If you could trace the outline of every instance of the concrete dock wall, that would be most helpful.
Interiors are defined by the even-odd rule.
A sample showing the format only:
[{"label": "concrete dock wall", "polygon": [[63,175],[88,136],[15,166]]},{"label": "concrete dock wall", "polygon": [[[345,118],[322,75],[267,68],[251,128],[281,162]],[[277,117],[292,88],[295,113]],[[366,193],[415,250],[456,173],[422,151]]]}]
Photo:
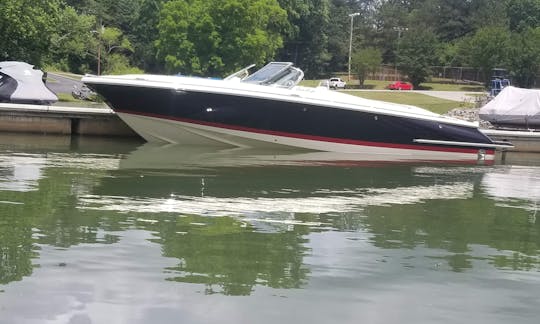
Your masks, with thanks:
[{"label": "concrete dock wall", "polygon": [[48,134],[77,135],[116,136],[139,136],[129,128],[110,108],[63,107],[59,106],[49,106],[0,103],[0,131],[9,132]]},{"label": "concrete dock wall", "polygon": [[508,149],[508,151],[535,153],[540,153],[540,132],[524,131],[501,130],[491,129],[486,129],[481,131],[492,139],[498,141],[504,141],[512,143],[515,147],[512,149]]},{"label": "concrete dock wall", "polygon": [[[97,108],[56,106],[13,104],[0,103],[0,132],[27,133],[62,135],[82,135],[140,137],[130,128],[109,108]],[[481,130],[488,136],[497,141],[508,141],[514,144],[515,148],[508,151],[540,153],[540,132],[489,130],[491,129]]]}]

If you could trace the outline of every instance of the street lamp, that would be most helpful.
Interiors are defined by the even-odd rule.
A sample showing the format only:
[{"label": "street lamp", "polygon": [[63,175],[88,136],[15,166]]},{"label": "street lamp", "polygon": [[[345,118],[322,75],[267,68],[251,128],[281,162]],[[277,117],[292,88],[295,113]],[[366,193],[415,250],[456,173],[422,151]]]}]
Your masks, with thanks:
[{"label": "street lamp", "polygon": [[401,33],[408,30],[408,28],[404,27],[393,27],[393,30],[398,32],[397,49],[395,59],[395,72],[394,77],[396,82],[397,80],[397,62],[399,54],[399,49]]},{"label": "street lamp", "polygon": [[359,15],[361,14],[357,12],[357,13],[350,14],[348,15],[351,19],[350,32],[350,39],[349,50],[348,69],[348,80],[350,83],[351,77],[351,62],[352,44],[353,26],[353,21],[354,17]]}]

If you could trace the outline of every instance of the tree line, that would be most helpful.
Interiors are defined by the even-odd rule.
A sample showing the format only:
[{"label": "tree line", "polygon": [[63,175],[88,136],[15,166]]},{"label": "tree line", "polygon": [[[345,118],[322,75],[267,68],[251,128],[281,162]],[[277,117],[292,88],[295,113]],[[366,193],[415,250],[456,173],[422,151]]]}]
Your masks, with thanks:
[{"label": "tree line", "polygon": [[309,78],[325,77],[336,71],[346,71],[351,53],[353,73],[362,81],[375,66],[386,64],[395,66],[417,86],[429,76],[431,66],[467,66],[479,69],[487,82],[494,68],[505,68],[518,86],[533,87],[540,64],[540,0],[10,0],[0,2],[0,60],[22,60],[38,66],[80,73],[177,73],[206,76],[223,76],[251,63],[262,64],[271,60],[291,61],[303,69]]}]

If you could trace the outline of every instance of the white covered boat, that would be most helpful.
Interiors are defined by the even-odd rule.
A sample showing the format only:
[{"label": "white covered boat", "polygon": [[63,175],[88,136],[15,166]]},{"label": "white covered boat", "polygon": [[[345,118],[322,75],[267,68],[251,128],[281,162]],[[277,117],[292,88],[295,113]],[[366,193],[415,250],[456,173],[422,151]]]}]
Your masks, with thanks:
[{"label": "white covered boat", "polygon": [[34,68],[34,66],[24,62],[11,61],[0,62],[0,102],[10,103],[33,104],[43,104],[47,105],[58,101],[58,97],[50,90],[46,87],[44,80],[44,73],[40,70]]},{"label": "white covered boat", "polygon": [[479,114],[480,118],[489,122],[498,127],[530,129],[540,129],[540,90],[536,89],[524,89],[511,86],[507,86],[492,100],[480,109]]}]

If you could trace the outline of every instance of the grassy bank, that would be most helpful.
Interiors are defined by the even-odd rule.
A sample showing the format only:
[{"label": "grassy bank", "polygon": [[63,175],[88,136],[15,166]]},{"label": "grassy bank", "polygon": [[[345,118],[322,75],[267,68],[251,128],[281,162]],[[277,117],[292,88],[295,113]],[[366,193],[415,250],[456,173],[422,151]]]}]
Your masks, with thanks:
[{"label": "grassy bank", "polygon": [[[475,105],[472,103],[452,101],[414,92],[398,91],[348,91],[343,91],[348,94],[365,98],[370,99],[417,106],[437,113],[443,114],[455,108],[471,108]],[[483,88],[476,85],[465,85],[438,83],[426,83],[422,84],[423,88],[435,91],[467,91],[474,92],[483,90]],[[364,88],[371,90],[384,90],[390,81],[366,80]],[[309,87],[315,87],[319,84],[320,80],[303,80],[299,85]]]},{"label": "grassy bank", "polygon": [[378,100],[402,104],[412,105],[426,109],[436,113],[443,114],[455,108],[462,107],[472,107],[472,104],[442,99],[419,93],[409,92],[381,92],[359,91],[344,91],[348,94],[368,99]]},{"label": "grassy bank", "polygon": [[[477,85],[471,85],[450,83],[436,82],[427,82],[421,84],[421,88],[419,90],[449,91],[464,91],[471,92],[484,91],[484,87]],[[384,90],[392,81],[366,80],[362,88],[369,90]],[[320,80],[304,80],[299,84],[302,86],[311,87],[315,87],[319,84]],[[354,88],[358,88],[358,84],[356,80],[352,80],[352,86]],[[347,84],[351,84],[351,83],[347,82]]]}]

